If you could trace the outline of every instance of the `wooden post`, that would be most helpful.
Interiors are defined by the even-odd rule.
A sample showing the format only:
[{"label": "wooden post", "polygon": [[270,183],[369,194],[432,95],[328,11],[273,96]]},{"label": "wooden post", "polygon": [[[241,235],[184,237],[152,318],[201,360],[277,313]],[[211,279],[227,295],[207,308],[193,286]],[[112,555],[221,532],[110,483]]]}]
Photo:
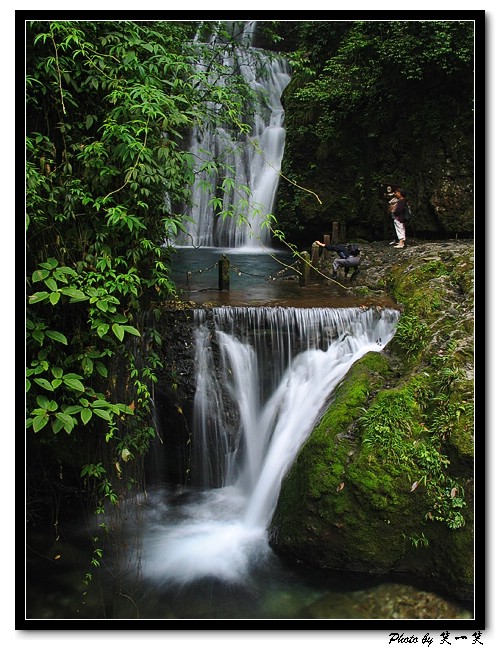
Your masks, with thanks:
[{"label": "wooden post", "polygon": [[311,257],[310,278],[312,281],[317,280],[320,276],[316,270],[319,265],[319,248],[320,248],[318,244],[313,243],[312,248]]},{"label": "wooden post", "polygon": [[218,263],[218,279],[219,291],[228,290],[230,285],[229,280],[229,272],[230,266],[229,259],[224,255],[222,255]]},{"label": "wooden post", "polygon": [[340,241],[345,243],[347,241],[346,226],[345,222],[342,222],[340,226]]},{"label": "wooden post", "polygon": [[[331,257],[331,251],[330,251],[325,248],[323,248],[323,258],[328,261]],[[330,236],[328,235],[324,235],[323,241],[326,247],[330,244],[331,240]]]},{"label": "wooden post", "polygon": [[310,267],[309,263],[310,259],[309,253],[307,251],[303,251],[301,254],[300,266],[299,285],[302,286],[306,286],[309,281],[310,271]]},{"label": "wooden post", "polygon": [[337,222],[333,222],[332,227],[332,241],[335,245],[339,243],[339,223]]}]

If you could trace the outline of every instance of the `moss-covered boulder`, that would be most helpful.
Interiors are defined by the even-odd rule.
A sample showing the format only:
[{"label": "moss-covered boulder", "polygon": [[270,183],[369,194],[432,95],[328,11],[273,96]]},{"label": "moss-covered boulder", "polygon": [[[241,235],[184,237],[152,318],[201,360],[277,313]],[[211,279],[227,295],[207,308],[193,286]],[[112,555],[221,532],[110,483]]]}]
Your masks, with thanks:
[{"label": "moss-covered boulder", "polygon": [[473,339],[472,295],[473,251],[471,241],[454,244],[423,244],[404,250],[395,263],[384,267],[384,284],[403,308],[395,338],[381,354],[371,353],[356,363],[335,391],[325,411],[283,483],[270,532],[270,542],[277,551],[295,561],[334,570],[347,570],[378,574],[403,573],[422,578],[442,591],[466,600],[473,597],[474,541],[473,482],[474,470]]}]

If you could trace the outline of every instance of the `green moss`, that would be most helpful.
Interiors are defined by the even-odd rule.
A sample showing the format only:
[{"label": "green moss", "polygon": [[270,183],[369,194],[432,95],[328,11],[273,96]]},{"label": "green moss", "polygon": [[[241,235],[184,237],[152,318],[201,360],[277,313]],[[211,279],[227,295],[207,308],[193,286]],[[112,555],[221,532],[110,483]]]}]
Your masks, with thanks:
[{"label": "green moss", "polygon": [[391,372],[388,359],[379,353],[371,352],[354,364],[335,392],[333,400],[301,451],[284,484],[275,517],[283,528],[282,535],[291,537],[295,536],[286,522],[295,527],[295,512],[307,510],[307,501],[324,499],[328,500],[322,505],[326,510],[325,516],[331,517],[350,509],[341,484],[345,482],[346,467],[350,460],[353,446],[352,439],[352,425],[360,414],[371,393],[380,389],[385,377]]},{"label": "green moss", "polygon": [[429,248],[431,259],[409,256],[401,258],[386,277],[390,288],[403,310],[395,337],[381,354],[372,353],[354,365],[332,397],[331,402],[284,482],[273,524],[273,544],[290,556],[325,567],[364,571],[407,571],[430,579],[462,597],[472,594],[474,559],[473,465],[474,455],[473,313],[472,308],[473,267],[471,254],[456,255],[466,247]]},{"label": "green moss", "polygon": [[435,318],[442,308],[445,288],[453,268],[452,264],[449,268],[441,259],[436,258],[415,267],[410,259],[392,270],[392,288],[397,301],[405,305],[405,312],[419,319]]},{"label": "green moss", "polygon": [[455,385],[450,397],[448,404],[447,412],[449,416],[449,443],[452,448],[455,455],[459,456],[462,462],[473,462],[474,452],[474,441],[475,413],[473,395],[473,383],[471,379],[467,381],[460,381]]}]

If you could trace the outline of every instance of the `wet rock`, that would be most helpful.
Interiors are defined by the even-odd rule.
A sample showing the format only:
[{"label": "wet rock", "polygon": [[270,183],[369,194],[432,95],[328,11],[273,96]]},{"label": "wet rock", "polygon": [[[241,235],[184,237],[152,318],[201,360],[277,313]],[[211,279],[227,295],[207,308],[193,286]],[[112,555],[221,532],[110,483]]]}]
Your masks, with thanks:
[{"label": "wet rock", "polygon": [[[370,295],[379,290],[393,298],[402,311],[396,334],[381,356],[387,365],[368,368],[369,357],[354,364],[284,480],[269,537],[275,549],[289,559],[333,570],[349,570],[386,575],[396,572],[422,578],[460,599],[472,598],[474,587],[474,405],[474,350],[473,241],[418,242],[409,240],[407,248],[394,250],[384,242],[364,243],[362,270],[351,291]],[[334,489],[344,482],[342,492]],[[371,390],[363,392],[365,383]]]}]

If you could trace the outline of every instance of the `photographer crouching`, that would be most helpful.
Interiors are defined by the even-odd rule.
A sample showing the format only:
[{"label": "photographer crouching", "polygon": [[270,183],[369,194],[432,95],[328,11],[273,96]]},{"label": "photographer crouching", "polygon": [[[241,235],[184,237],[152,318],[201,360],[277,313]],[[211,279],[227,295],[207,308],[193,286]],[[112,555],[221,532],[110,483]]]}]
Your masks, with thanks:
[{"label": "photographer crouching", "polygon": [[317,240],[313,243],[325,248],[329,251],[336,251],[339,257],[333,261],[333,266],[332,277],[337,278],[337,272],[340,267],[344,268],[344,273],[347,278],[350,269],[353,268],[353,272],[351,275],[351,279],[359,272],[360,258],[360,248],[355,244],[348,244],[344,245],[338,244],[325,244]]}]

